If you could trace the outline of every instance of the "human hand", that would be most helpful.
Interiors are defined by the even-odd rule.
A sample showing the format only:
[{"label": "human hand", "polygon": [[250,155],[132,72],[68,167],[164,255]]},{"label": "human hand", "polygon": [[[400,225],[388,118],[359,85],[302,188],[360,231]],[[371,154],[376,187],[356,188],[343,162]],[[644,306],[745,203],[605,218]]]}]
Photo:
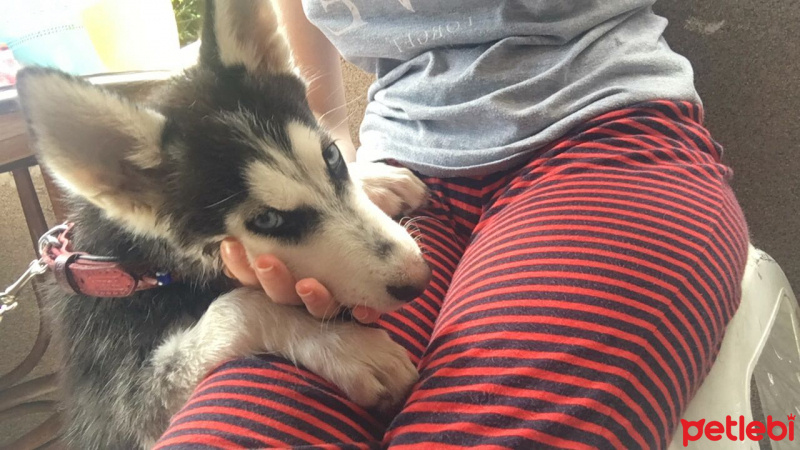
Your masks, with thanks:
[{"label": "human hand", "polygon": [[[228,238],[221,243],[221,256],[224,264],[226,274],[246,286],[262,288],[273,302],[285,305],[304,305],[311,315],[319,319],[329,319],[336,316],[343,308],[320,282],[311,278],[296,280],[284,263],[272,255],[260,255],[251,264],[242,245],[236,239]],[[361,323],[371,323],[376,321],[381,314],[375,310],[361,305],[352,309],[352,316]]]}]

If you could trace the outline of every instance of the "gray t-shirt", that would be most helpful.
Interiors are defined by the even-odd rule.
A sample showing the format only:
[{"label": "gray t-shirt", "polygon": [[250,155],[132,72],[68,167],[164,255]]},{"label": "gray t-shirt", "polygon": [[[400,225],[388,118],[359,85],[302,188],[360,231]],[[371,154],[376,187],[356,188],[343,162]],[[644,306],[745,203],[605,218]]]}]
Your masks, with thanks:
[{"label": "gray t-shirt", "polygon": [[661,35],[668,22],[651,11],[654,0],[303,0],[305,12],[349,61],[378,76],[368,93],[369,101],[361,129],[359,160],[394,159],[423,173],[438,176],[480,175],[522,163],[533,151],[565,135],[574,126],[605,112],[647,100],[664,99],[700,101],[694,87],[692,66],[686,59],[670,50]]}]

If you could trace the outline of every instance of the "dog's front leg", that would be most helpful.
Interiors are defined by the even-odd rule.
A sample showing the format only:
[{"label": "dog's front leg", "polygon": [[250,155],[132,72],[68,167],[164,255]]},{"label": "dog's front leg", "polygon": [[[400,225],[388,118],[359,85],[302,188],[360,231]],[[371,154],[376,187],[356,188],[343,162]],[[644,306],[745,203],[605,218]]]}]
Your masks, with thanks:
[{"label": "dog's front leg", "polygon": [[418,374],[405,349],[393,341],[384,330],[369,328],[352,322],[323,324],[312,318],[303,310],[292,308],[292,314],[284,317],[287,321],[283,327],[284,338],[276,352],[330,381],[355,403],[363,407],[387,411],[402,402],[418,378]]},{"label": "dog's front leg", "polygon": [[[215,300],[195,326],[172,335],[156,349],[151,360],[153,369],[151,389],[154,398],[161,399],[168,414],[176,412],[188,398],[196,386],[209,371],[227,360],[267,352],[281,355],[325,378],[341,389],[346,396],[362,407],[386,409],[402,401],[418,375],[405,350],[389,338],[385,331],[364,327],[354,323],[322,324],[300,308],[275,304],[268,299],[263,292],[247,288],[240,288],[224,295]],[[159,432],[167,425],[164,421]]]}]

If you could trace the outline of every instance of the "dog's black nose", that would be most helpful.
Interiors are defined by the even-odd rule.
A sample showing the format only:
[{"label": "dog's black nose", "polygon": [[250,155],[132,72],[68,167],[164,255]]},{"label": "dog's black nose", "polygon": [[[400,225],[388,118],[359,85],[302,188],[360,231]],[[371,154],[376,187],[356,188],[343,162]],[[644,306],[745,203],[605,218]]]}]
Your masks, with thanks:
[{"label": "dog's black nose", "polygon": [[401,301],[406,302],[413,300],[418,297],[424,292],[424,288],[419,287],[410,285],[403,285],[399,286],[387,286],[387,290],[392,296]]}]

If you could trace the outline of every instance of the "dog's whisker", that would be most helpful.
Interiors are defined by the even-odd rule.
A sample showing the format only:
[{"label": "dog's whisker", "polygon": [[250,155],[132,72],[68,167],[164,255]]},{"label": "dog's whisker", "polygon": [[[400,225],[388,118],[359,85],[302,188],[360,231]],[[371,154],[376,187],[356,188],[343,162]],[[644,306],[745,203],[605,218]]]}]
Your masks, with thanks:
[{"label": "dog's whisker", "polygon": [[325,310],[321,321],[320,330],[325,330],[327,326],[328,329],[329,327],[328,326],[332,318],[330,317],[329,316],[330,309],[333,303],[332,302],[327,305]]},{"label": "dog's whisker", "polygon": [[337,128],[346,123],[352,118],[355,113],[355,111],[349,111],[346,117],[332,128]]},{"label": "dog's whisker", "polygon": [[205,206],[204,209],[210,209],[220,205],[226,202],[231,200],[240,195],[246,194],[247,193],[246,189],[241,191],[237,192],[221,200],[209,205]]},{"label": "dog's whisker", "polygon": [[324,73],[318,72],[317,74],[312,77],[302,76],[305,81],[307,86],[311,87],[308,91],[308,93],[314,92],[313,91],[320,88],[320,85],[315,85],[316,82],[324,77]]},{"label": "dog's whisker", "polygon": [[323,122],[327,116],[335,112],[344,108],[348,113],[345,119],[331,128],[337,128],[351,119],[355,112],[353,111],[349,111],[349,107],[353,104],[356,103],[357,99],[349,101],[342,105],[333,108],[329,110],[323,114],[319,116],[318,121]]},{"label": "dog's whisker", "polygon": [[[349,111],[349,107],[355,104],[360,100],[356,98],[357,99],[352,99],[347,101],[343,104],[335,107],[327,111],[319,117],[321,119],[325,117],[329,114],[335,111],[343,108],[347,108]],[[352,117],[352,113],[348,113],[348,118]]]},{"label": "dog's whisker", "polygon": [[302,70],[301,77],[305,82],[309,87],[325,75],[321,70],[313,70],[316,68],[307,67]]},{"label": "dog's whisker", "polygon": [[325,113],[319,116],[318,120],[319,122],[323,122],[327,116],[343,108],[346,108],[346,105],[341,105],[331,109]]}]

